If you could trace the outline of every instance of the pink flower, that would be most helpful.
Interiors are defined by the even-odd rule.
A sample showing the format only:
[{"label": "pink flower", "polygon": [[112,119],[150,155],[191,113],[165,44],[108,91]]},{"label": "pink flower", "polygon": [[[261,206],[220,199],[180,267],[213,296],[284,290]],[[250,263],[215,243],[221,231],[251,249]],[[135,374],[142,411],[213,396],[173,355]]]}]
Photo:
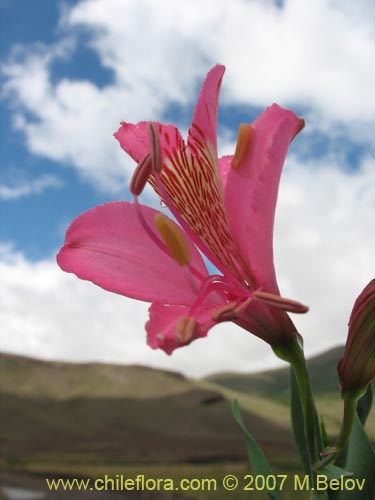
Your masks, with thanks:
[{"label": "pink flower", "polygon": [[[216,140],[218,95],[225,67],[217,65],[207,75],[196,106],[186,145],[175,126],[146,122],[135,124],[123,123],[115,135],[121,146],[138,164],[130,185],[135,202],[116,202],[97,207],[84,213],[73,221],[67,232],[65,243],[56,258],[60,267],[113,292],[151,303],[149,320],[146,325],[149,346],[159,348],[170,354],[175,348],[188,344],[194,339],[205,336],[211,327],[223,321],[232,321],[274,346],[296,339],[297,332],[286,311],[306,312],[307,308],[300,303],[280,297],[273,262],[273,225],[280,175],[289,144],[305,123],[293,113],[273,104],[251,124],[240,124],[235,155],[218,158]],[[138,198],[148,180],[176,219],[178,225],[161,212],[139,203]],[[202,254],[219,270],[220,274],[209,275]]]},{"label": "pink flower", "polygon": [[349,330],[344,354],[338,365],[338,370],[342,394],[350,393],[355,394],[362,394],[366,389],[368,385],[375,377],[375,280],[373,278],[356,299],[349,321]]}]

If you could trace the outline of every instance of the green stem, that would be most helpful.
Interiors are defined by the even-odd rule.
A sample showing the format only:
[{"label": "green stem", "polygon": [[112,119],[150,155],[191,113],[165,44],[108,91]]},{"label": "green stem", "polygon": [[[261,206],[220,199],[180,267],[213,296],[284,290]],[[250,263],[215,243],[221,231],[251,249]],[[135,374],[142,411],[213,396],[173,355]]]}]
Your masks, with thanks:
[{"label": "green stem", "polygon": [[310,463],[313,464],[318,460],[318,451],[317,451],[315,435],[316,410],[311,387],[309,375],[303,351],[297,340],[294,340],[286,346],[274,348],[273,349],[276,355],[282,359],[290,363],[296,376],[303,411],[305,431],[310,458]]},{"label": "green stem", "polygon": [[343,418],[339,435],[336,442],[331,451],[331,452],[314,466],[314,470],[320,470],[326,465],[332,462],[337,456],[341,451],[349,438],[355,417],[358,398],[357,395],[347,394],[343,396],[344,401],[344,405]]}]

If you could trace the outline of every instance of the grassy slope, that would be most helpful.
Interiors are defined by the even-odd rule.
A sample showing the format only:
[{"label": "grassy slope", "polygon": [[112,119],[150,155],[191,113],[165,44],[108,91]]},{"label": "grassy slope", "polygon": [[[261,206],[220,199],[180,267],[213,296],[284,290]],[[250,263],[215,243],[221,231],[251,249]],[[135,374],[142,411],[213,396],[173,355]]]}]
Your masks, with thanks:
[{"label": "grassy slope", "polygon": [[[50,363],[18,356],[0,355],[0,368],[2,395],[1,425],[2,429],[3,455],[8,463],[26,462],[32,458],[41,461],[79,460],[94,463],[104,461],[118,463],[122,461],[132,462],[185,461],[194,462],[229,459],[233,460],[244,459],[245,453],[242,438],[233,421],[229,403],[235,396],[239,399],[248,427],[269,455],[279,459],[279,450],[285,450],[284,462],[293,461],[294,450],[291,442],[288,400],[289,372],[286,368],[248,375],[220,374],[198,381],[191,381],[176,373],[136,366],[120,366],[95,363],[84,364]],[[309,362],[318,406],[324,417],[330,434],[336,434],[341,417],[341,403],[337,389],[336,365],[342,349],[336,349],[313,359]],[[369,419],[368,434],[375,436],[373,412]]]},{"label": "grassy slope", "polygon": [[[216,390],[206,388],[175,373],[140,367],[129,367],[95,364],[48,363],[16,356],[2,355],[0,362],[3,394],[1,400],[2,453],[6,464],[26,464],[31,461],[48,463],[75,462],[100,463],[143,462],[194,462],[225,460],[242,460],[247,457],[241,434],[233,419],[229,401]],[[244,418],[262,445],[271,451],[284,448],[287,454],[294,455],[289,430],[271,420],[248,411]]]},{"label": "grassy slope", "polygon": [[139,366],[126,366],[96,363],[77,363],[47,362],[24,357],[0,353],[0,371],[2,391],[11,394],[23,397],[31,397],[61,399],[76,397],[121,397],[152,398],[171,395],[194,389],[194,383],[176,373]]},{"label": "grassy slope", "polygon": [[[148,471],[151,477],[223,477],[225,473],[246,474],[244,441],[233,421],[229,400],[237,396],[245,414],[246,423],[278,470],[293,472],[295,455],[290,439],[288,397],[289,374],[287,369],[245,375],[221,374],[198,381],[190,381],[175,373],[134,366],[128,367],[92,363],[87,364],[48,363],[17,356],[0,355],[1,395],[2,408],[0,412],[3,466],[25,470],[97,476],[104,473],[114,474],[126,471],[134,474]],[[318,396],[318,407],[325,416],[330,432],[335,433],[340,418],[341,404],[338,394],[335,367],[342,350],[334,350],[312,360],[310,364],[315,392]],[[215,493],[193,495],[199,498],[213,500],[230,497],[221,490]],[[375,437],[373,412],[369,419],[369,433]],[[248,498],[248,493],[231,494],[232,500]],[[286,498],[306,498],[289,490]],[[265,499],[264,495],[253,492],[252,499]],[[238,464],[225,464],[224,460],[239,461]]]},{"label": "grassy slope", "polygon": [[[281,425],[289,426],[289,388],[290,374],[289,367],[251,374],[240,374],[226,373],[218,374],[208,377],[202,381],[202,386],[221,392],[227,397],[237,397],[242,407],[248,409],[260,416],[272,416],[273,420]],[[328,432],[333,435],[337,433],[341,422],[342,414],[342,403],[339,390],[336,366],[343,353],[343,348],[339,347],[312,358],[308,362],[312,386],[315,395],[318,412],[323,416]],[[368,434],[375,441],[375,410],[374,406],[366,424]]]}]

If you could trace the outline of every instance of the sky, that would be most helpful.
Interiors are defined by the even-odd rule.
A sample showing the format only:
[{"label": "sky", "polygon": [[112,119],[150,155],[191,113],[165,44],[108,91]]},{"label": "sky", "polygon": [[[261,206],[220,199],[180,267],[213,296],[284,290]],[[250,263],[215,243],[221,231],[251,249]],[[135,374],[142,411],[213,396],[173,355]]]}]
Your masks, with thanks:
[{"label": "sky", "polygon": [[[72,219],[90,207],[112,200],[130,200],[128,184],[135,165],[112,138],[121,121],[152,120],[176,124],[186,137],[200,86],[208,70],[218,62],[227,66],[220,97],[218,135],[219,155],[234,152],[238,124],[252,121],[273,101],[305,117],[306,126],[289,150],[282,177],[276,215],[274,247],[277,276],[282,295],[298,300],[310,306],[308,314],[293,318],[304,339],[307,356],[345,343],[349,315],[355,298],[374,275],[375,169],[373,142],[375,120],[373,3],[369,0],[309,0],[230,0],[61,0],[0,0],[1,106],[0,237],[0,350],[45,359],[140,364],[180,371],[191,377],[221,371],[255,371],[280,365],[267,344],[229,322],[212,329],[207,338],[195,342],[169,356],[146,346],[144,326],[149,305],[110,293],[61,271],[54,258],[64,241],[65,231]],[[157,207],[157,199],[149,189],[143,196],[143,202]]]}]

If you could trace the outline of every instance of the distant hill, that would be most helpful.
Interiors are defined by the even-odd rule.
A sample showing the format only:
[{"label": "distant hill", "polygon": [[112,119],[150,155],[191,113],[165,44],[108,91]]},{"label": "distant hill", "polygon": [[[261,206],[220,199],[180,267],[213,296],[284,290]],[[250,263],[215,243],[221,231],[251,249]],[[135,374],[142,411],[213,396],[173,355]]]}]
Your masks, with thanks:
[{"label": "distant hill", "polygon": [[[207,377],[207,380],[217,385],[240,392],[248,393],[275,398],[283,401],[289,395],[290,377],[290,371],[288,367],[249,374],[220,373]],[[338,347],[309,359],[308,364],[312,386],[315,394],[330,393],[334,393],[339,391],[339,383],[336,368],[338,362],[343,355],[344,347]]]},{"label": "distant hill", "polygon": [[[232,416],[230,401],[219,391],[203,387],[199,382],[191,381],[176,373],[137,366],[121,366],[96,363],[80,364],[41,361],[20,356],[1,354],[0,359],[1,387],[1,429],[2,459],[5,466],[25,466],[31,463],[38,464],[87,463],[96,464],[129,462],[133,463],[172,462],[196,463],[214,461],[234,461],[246,459],[246,451],[242,435]],[[250,411],[244,411],[244,420],[265,447],[283,449],[292,457],[294,449],[288,427]]]},{"label": "distant hill", "polygon": [[195,384],[178,373],[140,366],[129,366],[101,363],[75,363],[48,361],[43,361],[22,356],[0,353],[0,368],[1,388],[2,392],[23,397],[65,399],[77,397],[95,397],[114,398],[125,397],[146,398],[171,395],[194,389]]},{"label": "distant hill", "polygon": [[[246,452],[243,438],[232,416],[231,399],[238,398],[246,424],[267,454],[284,467],[295,467],[295,452],[291,437],[288,401],[290,371],[286,368],[250,374],[219,374],[199,380],[190,380],[176,373],[138,366],[125,366],[95,363],[82,364],[44,361],[0,353],[1,401],[0,416],[1,466],[7,468],[37,467],[40,471],[47,465],[58,470],[66,464],[181,463],[193,463],[246,460]],[[319,410],[323,415],[330,433],[336,434],[341,418],[342,405],[337,387],[336,364],[342,353],[341,347],[310,359],[311,376]],[[375,420],[373,412],[368,425],[369,434],[375,438]]]}]

